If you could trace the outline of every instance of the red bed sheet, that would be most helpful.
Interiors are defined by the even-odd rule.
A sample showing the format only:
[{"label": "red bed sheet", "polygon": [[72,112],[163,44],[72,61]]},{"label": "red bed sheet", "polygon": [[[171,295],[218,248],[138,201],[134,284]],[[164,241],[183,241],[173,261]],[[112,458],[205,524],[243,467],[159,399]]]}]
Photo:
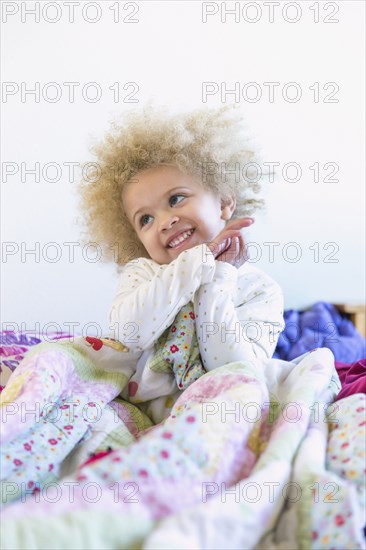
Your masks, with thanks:
[{"label": "red bed sheet", "polygon": [[336,361],[335,365],[342,385],[342,389],[336,398],[338,400],[356,393],[366,393],[366,358],[358,360],[359,361],[349,364]]}]

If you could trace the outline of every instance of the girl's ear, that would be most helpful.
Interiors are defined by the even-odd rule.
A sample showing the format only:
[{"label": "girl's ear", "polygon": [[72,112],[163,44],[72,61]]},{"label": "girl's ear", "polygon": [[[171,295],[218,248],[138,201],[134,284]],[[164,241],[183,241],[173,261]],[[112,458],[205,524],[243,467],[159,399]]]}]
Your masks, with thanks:
[{"label": "girl's ear", "polygon": [[236,207],[236,198],[232,196],[228,196],[221,199],[221,219],[225,220],[226,221],[230,220]]}]

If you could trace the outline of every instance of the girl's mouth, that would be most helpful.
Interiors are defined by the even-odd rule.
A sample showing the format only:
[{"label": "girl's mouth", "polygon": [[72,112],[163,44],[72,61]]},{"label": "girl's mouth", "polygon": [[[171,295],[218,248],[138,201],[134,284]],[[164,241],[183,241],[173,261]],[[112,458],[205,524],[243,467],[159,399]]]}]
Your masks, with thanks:
[{"label": "girl's mouth", "polygon": [[190,229],[175,239],[170,243],[169,244],[167,248],[177,250],[183,247],[191,238],[194,232],[194,229]]}]

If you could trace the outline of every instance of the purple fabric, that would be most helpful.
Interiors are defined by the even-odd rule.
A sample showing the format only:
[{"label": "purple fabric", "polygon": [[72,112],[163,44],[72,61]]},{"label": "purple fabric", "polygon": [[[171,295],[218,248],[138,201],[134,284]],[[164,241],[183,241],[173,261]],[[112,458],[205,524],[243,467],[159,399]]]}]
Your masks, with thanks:
[{"label": "purple fabric", "polygon": [[366,357],[366,340],[356,329],[352,322],[340,314],[333,305],[325,302],[316,302],[309,310],[302,312],[294,310],[289,310],[284,312],[285,324],[285,329],[281,334],[273,357],[289,361],[317,347],[326,347],[332,351],[337,362],[352,363]]}]

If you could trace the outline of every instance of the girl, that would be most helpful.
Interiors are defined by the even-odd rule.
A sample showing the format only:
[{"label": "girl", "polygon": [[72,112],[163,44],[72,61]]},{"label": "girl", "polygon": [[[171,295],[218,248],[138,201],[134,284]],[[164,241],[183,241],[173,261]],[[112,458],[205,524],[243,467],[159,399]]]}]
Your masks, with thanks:
[{"label": "girl", "polygon": [[134,418],[139,430],[166,420],[178,396],[192,383],[208,371],[232,362],[241,361],[257,363],[257,359],[271,358],[280,332],[284,329],[282,292],[277,284],[247,261],[241,229],[250,225],[254,219],[246,217],[262,204],[249,193],[260,191],[250,174],[253,153],[245,147],[240,117],[226,107],[173,116],[149,109],[128,114],[120,125],[115,123],[103,142],[95,147],[98,161],[95,165],[94,182],[84,181],[80,188],[83,209],[90,236],[102,246],[107,257],[114,257],[120,269],[119,287],[110,312],[110,327],[112,334],[105,338],[86,337],[39,344],[30,351],[13,374],[3,393],[3,479],[25,480],[28,488],[47,471],[52,471],[90,430],[94,438],[87,450],[95,450],[101,442],[101,434],[111,431],[111,416],[96,417],[119,395],[130,404],[139,405]]},{"label": "girl", "polygon": [[255,220],[248,217],[262,202],[250,195],[260,190],[251,173],[254,154],[247,147],[241,117],[227,107],[172,116],[146,108],[144,112],[132,112],[119,124],[115,123],[104,141],[95,147],[98,163],[94,173],[95,183],[84,182],[81,188],[82,202],[90,235],[101,244],[107,257],[114,256],[121,267],[119,288],[110,313],[110,326],[117,340],[123,342],[134,356],[137,365],[122,396],[133,403],[149,403],[142,407],[156,423],[166,416],[181,390],[205,372],[233,361],[272,357],[279,334],[284,329],[282,293],[279,286],[266,275],[247,261],[241,228],[248,226]]}]

